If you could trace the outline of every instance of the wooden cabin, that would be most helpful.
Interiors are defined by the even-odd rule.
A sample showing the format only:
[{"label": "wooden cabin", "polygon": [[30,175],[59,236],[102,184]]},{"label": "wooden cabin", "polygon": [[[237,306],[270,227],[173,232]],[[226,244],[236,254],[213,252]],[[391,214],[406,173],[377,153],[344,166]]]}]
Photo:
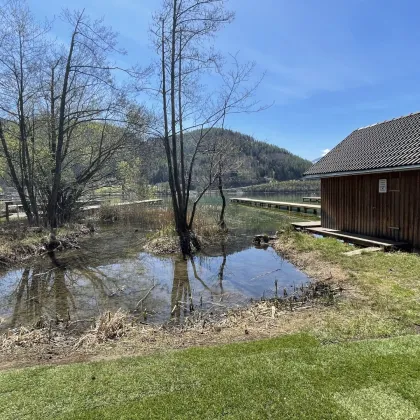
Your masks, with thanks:
[{"label": "wooden cabin", "polygon": [[321,178],[321,227],[378,238],[383,238],[399,242],[405,242],[416,248],[420,248],[420,112],[358,129],[354,131],[325,156],[310,168],[304,175],[308,178]]}]

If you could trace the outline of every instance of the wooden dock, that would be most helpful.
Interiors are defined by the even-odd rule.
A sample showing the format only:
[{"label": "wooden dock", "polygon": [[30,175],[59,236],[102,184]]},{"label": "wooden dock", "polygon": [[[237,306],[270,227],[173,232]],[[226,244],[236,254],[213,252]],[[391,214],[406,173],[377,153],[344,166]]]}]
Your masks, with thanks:
[{"label": "wooden dock", "polygon": [[[121,207],[134,205],[145,204],[158,204],[162,203],[163,199],[150,199],[148,200],[144,200],[128,202],[124,202],[113,204],[111,204],[111,207]],[[80,211],[85,212],[92,213],[96,210],[100,210],[101,204],[97,204],[99,205],[93,205],[81,207]]]},{"label": "wooden dock", "polygon": [[303,197],[302,200],[304,202],[310,202],[321,203],[321,197],[309,196],[311,197]]},{"label": "wooden dock", "polygon": [[[5,217],[8,222],[13,212],[16,216],[19,217],[20,212],[23,208],[22,204],[11,204],[11,202],[6,202],[6,210],[0,213],[0,218]],[[123,202],[110,205],[115,207],[143,204],[159,204],[164,200],[160,199],[151,199],[147,200],[144,200],[128,202]],[[100,210],[101,204],[96,204],[94,205],[90,205],[81,207],[79,211],[86,212],[92,215],[95,211]]]},{"label": "wooden dock", "polygon": [[344,242],[362,246],[367,247],[379,247],[385,250],[388,250],[396,248],[405,248],[408,244],[404,242],[398,242],[381,238],[378,238],[335,230],[326,228],[318,227],[307,227],[306,230],[311,233],[318,234],[324,236],[333,237],[337,239],[343,240]]},{"label": "wooden dock", "polygon": [[247,205],[258,207],[267,208],[274,208],[300,212],[307,213],[308,211],[316,215],[320,213],[321,207],[322,206],[314,204],[296,203],[288,202],[272,201],[256,199],[234,197],[230,199],[232,203],[242,204]]},{"label": "wooden dock", "polygon": [[22,209],[23,211],[23,206],[19,200],[0,200],[4,205],[5,209],[5,210],[0,212],[0,218],[6,218],[6,221],[9,221],[10,217],[12,213],[18,216],[19,218],[19,214]]},{"label": "wooden dock", "polygon": [[303,230],[308,228],[312,228],[321,227],[321,221],[307,221],[303,222],[292,222],[291,225],[296,229],[301,229]]}]

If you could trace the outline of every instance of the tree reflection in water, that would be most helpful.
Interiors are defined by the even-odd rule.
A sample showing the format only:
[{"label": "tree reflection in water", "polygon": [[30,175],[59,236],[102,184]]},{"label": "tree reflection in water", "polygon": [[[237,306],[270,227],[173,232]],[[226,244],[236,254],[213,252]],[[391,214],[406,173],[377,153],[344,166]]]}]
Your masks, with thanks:
[{"label": "tree reflection in water", "polygon": [[[80,297],[91,299],[93,296],[106,306],[106,300],[112,294],[107,289],[105,282],[107,276],[98,269],[84,267],[69,269],[64,265],[44,268],[39,265],[33,265],[25,268],[12,296],[15,300],[9,326],[13,328],[22,325],[30,325],[38,323],[42,317],[59,321],[69,320],[76,311],[78,305],[82,311],[86,309],[80,301],[76,305],[75,292]],[[88,296],[82,296],[82,291],[77,286],[79,279],[88,280],[93,290],[93,293],[88,292]]]},{"label": "tree reflection in water", "polygon": [[226,245],[225,240],[222,240],[221,245],[222,258],[222,262],[219,269],[218,276],[219,285],[220,289],[220,293],[223,300],[224,292],[223,284],[224,276],[224,272],[227,260],[226,247]]},{"label": "tree reflection in water", "polygon": [[[277,254],[264,252],[252,248],[243,250],[235,243],[221,241],[217,246],[207,247],[207,255],[203,252],[191,259],[186,261],[181,258],[154,255],[140,251],[136,254],[123,255],[116,249],[114,255],[96,248],[60,255],[63,260],[59,266],[48,261],[39,259],[21,270],[11,270],[0,278],[0,315],[4,317],[4,322],[0,320],[0,328],[34,325],[42,318],[52,320],[91,320],[106,311],[116,311],[120,309],[142,316],[144,312],[134,311],[140,299],[147,310],[148,320],[154,322],[166,321],[170,318],[180,320],[198,308],[207,312],[211,312],[247,302],[248,296],[255,295],[273,285],[274,278],[269,278],[255,282],[246,282],[247,278],[259,278],[260,272],[278,268],[281,261]],[[251,264],[252,258],[256,259],[256,264]],[[282,269],[287,269],[282,262]],[[291,275],[298,275],[293,271]]]},{"label": "tree reflection in water", "polygon": [[39,321],[44,316],[50,319],[68,319],[71,309],[75,309],[75,302],[72,294],[66,284],[65,269],[55,268],[43,272],[38,265],[33,267],[26,267],[23,271],[21,278],[14,294],[15,298],[15,302],[11,319],[11,327],[16,327],[20,325],[30,325]]},{"label": "tree reflection in water", "polygon": [[[190,282],[188,266],[188,261],[180,258],[174,258],[174,274],[172,291],[171,296],[171,318],[180,321],[182,312],[183,317],[194,311],[194,302]],[[224,291],[223,283],[224,277],[224,273],[227,260],[226,246],[225,241],[221,241],[221,250],[222,260],[217,273],[217,284],[219,291],[215,286],[209,287],[201,277],[198,272],[196,262],[193,256],[190,259],[191,267],[195,279],[203,286],[204,290],[210,294],[210,302],[213,302],[215,296],[219,296],[219,302],[223,301]],[[210,264],[211,257],[206,257],[202,255],[199,257],[200,267]],[[202,305],[202,294],[200,300]]]},{"label": "tree reflection in water", "polygon": [[184,316],[186,316],[188,309],[191,313],[194,309],[190,283],[188,273],[188,260],[184,260],[183,258],[174,258],[174,273],[171,297],[171,316],[178,321],[181,317],[181,308]]}]

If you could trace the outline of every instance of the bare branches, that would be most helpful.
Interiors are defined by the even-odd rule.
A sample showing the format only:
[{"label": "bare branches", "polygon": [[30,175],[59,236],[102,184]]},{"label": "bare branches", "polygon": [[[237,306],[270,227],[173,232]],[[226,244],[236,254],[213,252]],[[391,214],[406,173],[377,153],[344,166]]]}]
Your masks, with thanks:
[{"label": "bare branches", "polygon": [[[214,182],[223,169],[222,158],[228,152],[213,144],[209,135],[215,127],[222,125],[228,114],[242,112],[256,112],[262,109],[257,102],[252,100],[260,81],[253,82],[252,77],[255,67],[254,63],[240,64],[236,56],[231,56],[233,63],[226,67],[223,57],[212,48],[211,40],[222,27],[233,20],[234,14],[225,9],[225,0],[164,0],[162,10],[155,15],[152,33],[155,48],[160,57],[158,76],[160,81],[159,87],[153,91],[160,93],[162,101],[162,118],[164,129],[162,138],[165,148],[169,180],[175,217],[175,223],[181,242],[181,248],[185,256],[190,252],[189,239],[198,202],[206,191]],[[203,153],[207,156],[210,167],[203,182],[201,191],[193,204],[192,214],[188,221],[189,199],[197,160]],[[185,152],[184,143],[187,134],[191,137],[194,129],[194,149],[188,157]],[[210,75],[219,79],[218,85],[209,88],[202,83]]]},{"label": "bare branches", "polygon": [[115,73],[119,72],[128,77],[136,76],[139,83],[146,72],[138,68],[124,69],[112,62],[110,57],[125,52],[117,47],[117,35],[100,20],[91,20],[84,11],[64,11],[60,19],[69,29],[68,45],[46,40],[44,36],[49,26],[39,26],[22,0],[12,0],[0,12],[0,118],[3,134],[0,151],[9,156],[6,163],[13,182],[19,193],[29,220],[38,223],[38,206],[42,205],[42,212],[51,228],[62,222],[70,215],[77,198],[90,183],[108,173],[107,166],[114,156],[126,143],[128,139],[142,130],[144,110],[133,104],[127,84],[117,82]]}]

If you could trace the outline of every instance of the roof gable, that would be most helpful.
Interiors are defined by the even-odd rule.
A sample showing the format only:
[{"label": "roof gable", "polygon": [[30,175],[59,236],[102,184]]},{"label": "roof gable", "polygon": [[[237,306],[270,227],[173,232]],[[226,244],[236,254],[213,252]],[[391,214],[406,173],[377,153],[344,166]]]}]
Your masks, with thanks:
[{"label": "roof gable", "polygon": [[365,171],[406,167],[420,165],[420,112],[355,130],[325,156],[305,172],[304,176],[326,176],[332,174]]}]

